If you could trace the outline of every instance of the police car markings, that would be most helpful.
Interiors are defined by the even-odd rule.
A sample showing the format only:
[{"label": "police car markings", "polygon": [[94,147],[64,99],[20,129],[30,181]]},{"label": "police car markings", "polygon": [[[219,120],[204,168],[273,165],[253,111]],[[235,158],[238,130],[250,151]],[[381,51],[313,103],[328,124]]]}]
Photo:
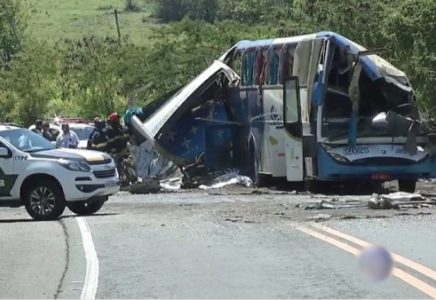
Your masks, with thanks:
[{"label": "police car markings", "polygon": [[11,191],[15,183],[18,176],[19,175],[13,174],[5,174],[2,168],[0,168],[0,197],[3,196],[11,196]]},{"label": "police car markings", "polygon": [[28,157],[26,156],[15,156],[14,159],[17,160],[27,160]]},{"label": "police car markings", "polygon": [[[295,229],[307,234],[313,237],[328,243],[340,249],[350,253],[356,256],[360,255],[361,250],[353,247],[347,244],[309,228],[309,227],[295,223],[291,223],[291,226]],[[436,300],[436,288],[398,268],[394,267],[392,274],[396,277],[400,279]],[[392,253],[396,262],[403,264],[435,280],[436,280],[431,273],[429,275],[428,270],[434,272],[434,271],[424,266],[418,264],[396,254]],[[364,241],[332,229],[325,226],[321,226],[316,224],[312,224],[313,227],[349,241],[362,246],[364,244],[370,244]],[[423,268],[428,269],[425,274]],[[404,263],[409,261],[408,266]],[[411,262],[415,264],[410,264]],[[416,268],[419,265],[420,267]],[[359,243],[355,242],[359,241]]]}]

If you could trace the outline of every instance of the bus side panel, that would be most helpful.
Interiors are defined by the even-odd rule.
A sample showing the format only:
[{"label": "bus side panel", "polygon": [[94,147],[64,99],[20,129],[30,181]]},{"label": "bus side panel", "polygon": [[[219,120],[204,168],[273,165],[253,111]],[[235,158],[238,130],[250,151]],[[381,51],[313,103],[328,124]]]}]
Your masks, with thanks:
[{"label": "bus side panel", "polygon": [[248,144],[252,138],[261,163],[262,165],[262,157],[260,156],[262,152],[262,140],[264,123],[263,118],[263,110],[262,105],[259,105],[261,98],[257,87],[244,87],[239,89],[239,100],[232,98],[230,102],[230,108],[232,115],[232,119],[237,122],[241,123],[240,138],[240,148],[242,152],[241,157],[243,161],[247,158]]},{"label": "bus side panel", "polygon": [[263,86],[263,93],[264,121],[265,123],[263,137],[263,146],[264,144],[263,158],[265,162],[265,166],[268,166],[268,172],[274,177],[286,177],[286,163],[284,139],[283,118],[283,90],[282,86]]}]

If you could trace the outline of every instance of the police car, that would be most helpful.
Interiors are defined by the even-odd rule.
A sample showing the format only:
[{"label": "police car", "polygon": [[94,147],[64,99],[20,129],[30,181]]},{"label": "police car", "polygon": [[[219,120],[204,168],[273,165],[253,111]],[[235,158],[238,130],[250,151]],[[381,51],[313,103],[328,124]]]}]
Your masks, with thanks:
[{"label": "police car", "polygon": [[0,124],[0,207],[15,207],[24,206],[31,217],[36,220],[53,220],[62,215],[67,206],[74,214],[83,215],[89,215],[98,212],[110,196],[116,194],[120,189],[119,177],[113,159],[107,154],[95,151],[74,149],[58,149],[51,143],[41,136],[29,130],[15,125],[5,124]]}]

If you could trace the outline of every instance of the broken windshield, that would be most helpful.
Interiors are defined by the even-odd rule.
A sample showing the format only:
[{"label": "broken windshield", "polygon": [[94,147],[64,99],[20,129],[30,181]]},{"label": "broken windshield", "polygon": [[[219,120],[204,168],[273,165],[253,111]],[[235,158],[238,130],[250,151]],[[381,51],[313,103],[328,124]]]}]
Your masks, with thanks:
[{"label": "broken windshield", "polygon": [[[399,131],[393,132],[389,126],[374,126],[373,121],[375,117],[383,113],[385,117],[390,112],[394,112],[404,119],[412,116],[412,109],[404,109],[404,104],[411,104],[412,91],[406,91],[391,83],[382,78],[372,81],[363,71],[359,80],[359,104],[357,114],[357,137],[384,136],[406,136],[407,132]],[[350,126],[350,120],[352,113],[352,104],[348,91],[350,82],[347,73],[339,74],[337,65],[333,64],[332,70],[329,75],[328,80],[328,88],[322,108],[322,136],[332,139],[342,138],[347,136]],[[412,119],[419,119],[419,115],[414,115]]]}]

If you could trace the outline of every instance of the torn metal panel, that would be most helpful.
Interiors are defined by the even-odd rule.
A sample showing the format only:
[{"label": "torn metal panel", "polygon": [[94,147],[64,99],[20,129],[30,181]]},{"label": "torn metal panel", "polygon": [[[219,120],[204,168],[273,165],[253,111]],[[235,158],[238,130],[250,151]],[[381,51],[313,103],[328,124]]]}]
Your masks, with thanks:
[{"label": "torn metal panel", "polygon": [[[240,79],[238,75],[226,65],[219,61],[215,61],[212,65],[196,78],[175,94],[159,108],[142,124],[136,117],[132,118],[134,127],[146,138],[150,148],[154,149],[175,163],[179,166],[196,161],[205,151],[204,129],[212,120],[225,122],[229,120],[228,114],[221,99],[217,99],[220,87],[217,81],[222,74],[230,85],[237,85]],[[213,84],[215,89],[209,90]]]},{"label": "torn metal panel", "polygon": [[[384,78],[387,82],[395,85],[403,90],[407,92],[411,92],[413,90],[405,73],[395,67],[387,61],[377,55],[372,54],[360,58],[364,70],[370,78],[374,81],[380,78]],[[344,47],[349,46],[351,53],[357,56],[358,53],[362,51],[367,51],[366,48],[348,39],[333,32],[321,32],[317,34],[317,37],[332,37],[335,43],[340,47]]]}]

